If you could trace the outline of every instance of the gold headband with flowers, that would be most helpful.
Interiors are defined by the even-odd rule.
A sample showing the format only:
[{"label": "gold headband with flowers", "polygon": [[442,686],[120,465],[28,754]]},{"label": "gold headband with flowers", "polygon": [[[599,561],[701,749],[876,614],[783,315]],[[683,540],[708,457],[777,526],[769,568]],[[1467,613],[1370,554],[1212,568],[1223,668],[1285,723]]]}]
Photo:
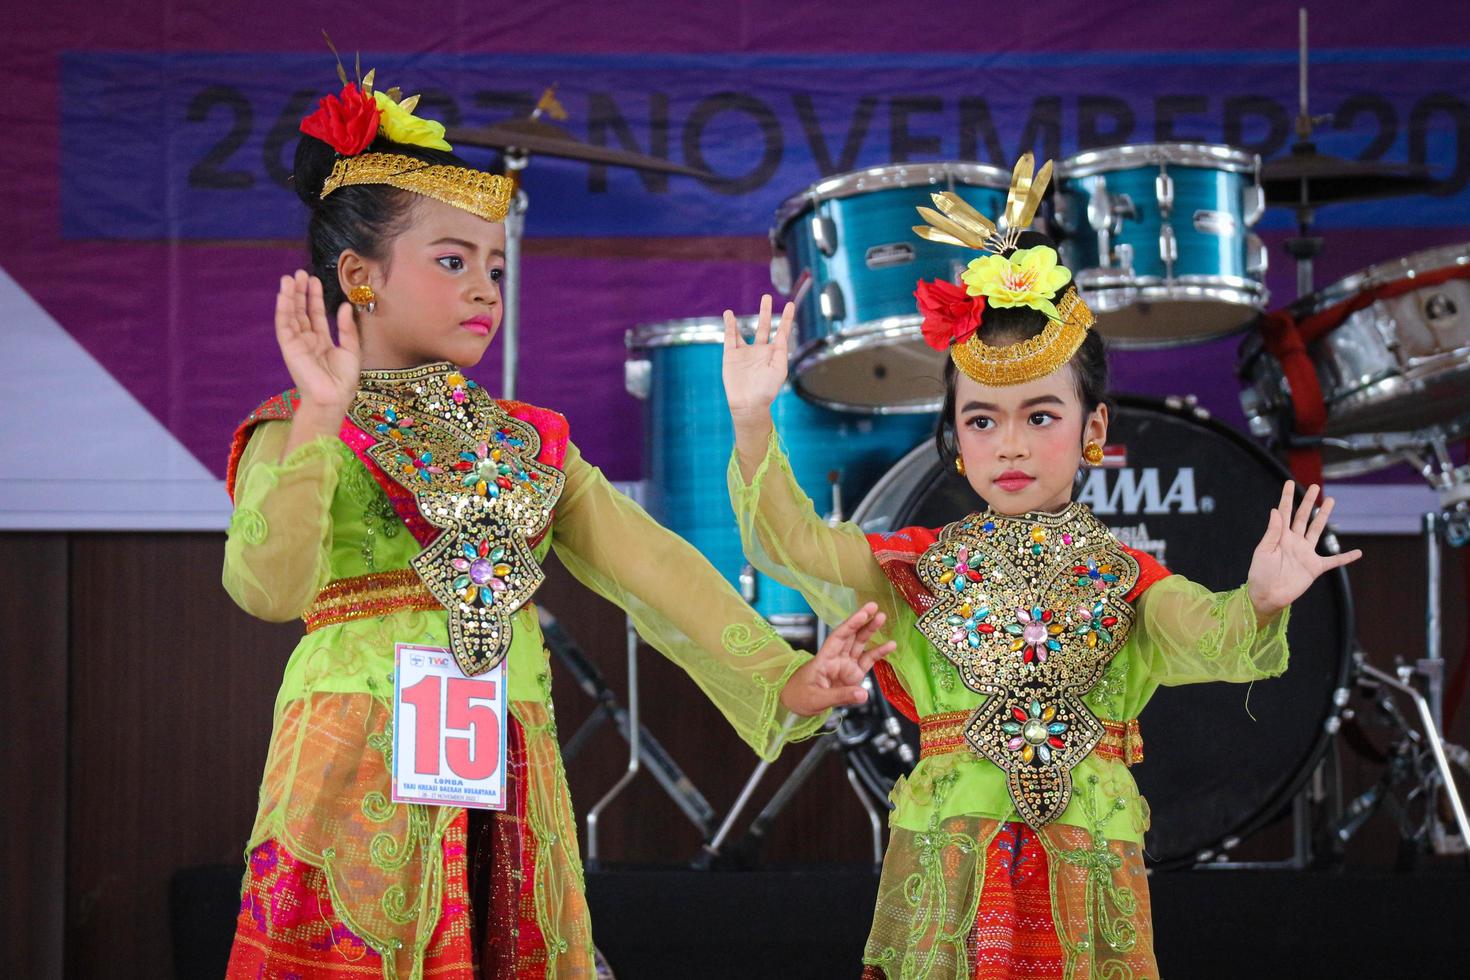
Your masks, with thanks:
[{"label": "gold headband with flowers", "polygon": [[[970,261],[959,286],[944,281],[920,282],[916,291],[926,341],[938,350],[948,350],[956,366],[977,383],[993,386],[1016,385],[1043,377],[1064,365],[1080,347],[1096,318],[1080,296],[1069,269],[1061,265],[1055,249],[1047,245],[1016,249],[1021,233],[1030,226],[1050,180],[1052,168],[1050,161],[1034,176],[1034,156],[1028,152],[1016,163],[1000,227],[951,191],[932,194],[937,209],[916,208],[927,224],[913,227],[915,232],[928,240],[992,253]],[[991,346],[980,338],[980,328],[986,307],[1029,307],[1045,314],[1049,321],[1040,335],[1009,346]]]},{"label": "gold headband with flowers", "polygon": [[406,155],[365,151],[380,132],[396,143],[450,151],[443,124],[414,115],[419,97],[401,98],[399,90],[373,91],[374,70],[355,83],[349,81],[339,62],[339,74],[344,84],[340,94],[323,96],[316,110],[302,121],[299,130],[330,145],[339,154],[319,196],[324,199],[341,187],[368,184],[391,186],[440,201],[493,223],[504,219],[515,187],[509,178],[454,165],[432,164]]}]

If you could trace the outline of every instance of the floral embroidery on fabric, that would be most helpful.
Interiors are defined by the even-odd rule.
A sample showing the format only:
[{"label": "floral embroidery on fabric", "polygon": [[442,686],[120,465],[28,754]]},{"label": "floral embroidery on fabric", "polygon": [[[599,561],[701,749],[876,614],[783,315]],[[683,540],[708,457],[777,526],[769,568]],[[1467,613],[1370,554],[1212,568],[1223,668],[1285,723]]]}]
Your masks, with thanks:
[{"label": "floral embroidery on fabric", "polygon": [[235,510],[230,523],[230,531],[238,535],[245,544],[252,545],[262,544],[268,536],[268,525],[263,515],[257,509],[246,507],[240,507]]}]

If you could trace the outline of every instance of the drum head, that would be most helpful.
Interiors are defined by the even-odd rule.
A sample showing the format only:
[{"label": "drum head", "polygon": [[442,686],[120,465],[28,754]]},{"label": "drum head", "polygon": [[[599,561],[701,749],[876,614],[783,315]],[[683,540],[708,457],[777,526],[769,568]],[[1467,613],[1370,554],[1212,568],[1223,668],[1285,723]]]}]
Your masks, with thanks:
[{"label": "drum head", "polygon": [[1113,348],[1122,349],[1158,349],[1201,343],[1242,332],[1257,322],[1264,298],[1263,290],[1257,285],[1216,284],[1126,285],[1093,288],[1084,273],[1079,276],[1084,298],[1097,316],[1097,328]]},{"label": "drum head", "polygon": [[931,347],[923,339],[918,316],[870,324],[839,334],[831,334],[800,349],[792,365],[796,391],[811,402],[833,410],[875,414],[920,413],[936,412],[942,404],[944,392],[943,372],[946,354]]},{"label": "drum head", "polygon": [[[1157,867],[1186,866],[1213,854],[1282,813],[1326,747],[1326,722],[1335,715],[1334,693],[1346,683],[1352,612],[1345,573],[1338,570],[1323,577],[1294,605],[1289,629],[1290,665],[1284,676],[1250,685],[1214,683],[1159,690],[1140,718],[1147,759],[1132,770],[1150,806],[1153,824],[1146,838],[1146,858]],[[1087,470],[1076,495],[1129,546],[1155,555],[1173,571],[1216,591],[1242,585],[1256,544],[1288,473],[1277,462],[1228,427],[1149,399],[1120,398],[1110,424],[1109,445],[1126,450],[1126,466]],[[860,505],[853,517],[868,530],[941,526],[983,506],[965,481],[939,464],[932,445],[921,445],[896,465]]]}]

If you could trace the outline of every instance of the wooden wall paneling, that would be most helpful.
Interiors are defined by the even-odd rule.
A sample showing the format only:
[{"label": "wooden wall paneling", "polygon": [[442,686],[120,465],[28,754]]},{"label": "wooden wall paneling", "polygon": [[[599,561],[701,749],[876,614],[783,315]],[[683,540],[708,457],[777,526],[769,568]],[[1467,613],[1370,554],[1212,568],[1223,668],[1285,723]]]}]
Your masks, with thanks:
[{"label": "wooden wall paneling", "polygon": [[0,739],[0,794],[5,802],[0,825],[0,851],[5,871],[0,900],[7,963],[24,965],[26,977],[58,978],[63,975],[64,947],[67,721],[67,542],[64,535],[39,533],[0,533],[0,690],[5,691],[4,737]]},{"label": "wooden wall paneling", "polygon": [[68,838],[68,975],[78,977],[171,976],[167,891],[170,876],[179,868],[218,862],[240,863],[254,812],[280,674],[300,630],[300,624],[265,624],[237,610],[219,584],[224,536],[217,534],[87,534],[74,537],[71,616],[72,718],[70,788],[72,816]]}]

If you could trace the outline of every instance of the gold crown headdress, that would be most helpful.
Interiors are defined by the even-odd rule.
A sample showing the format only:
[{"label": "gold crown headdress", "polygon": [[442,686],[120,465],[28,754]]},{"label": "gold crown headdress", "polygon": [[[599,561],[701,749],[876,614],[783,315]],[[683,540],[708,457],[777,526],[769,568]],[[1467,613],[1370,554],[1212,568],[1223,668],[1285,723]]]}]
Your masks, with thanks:
[{"label": "gold crown headdress", "polygon": [[450,151],[442,123],[414,115],[420,97],[402,98],[398,88],[374,92],[374,70],[350,82],[338,57],[338,75],[344,85],[340,95],[326,95],[315,110],[300,123],[301,131],[330,145],[339,154],[319,196],[324,199],[341,187],[370,184],[391,186],[440,201],[491,222],[503,221],[515,189],[512,179],[452,164],[434,164],[405,154],[364,151],[380,133],[396,143]]},{"label": "gold crown headdress", "polygon": [[[1004,211],[996,224],[950,190],[931,195],[937,209],[916,208],[927,224],[913,227],[916,233],[927,240],[991,253],[972,261],[961,278],[964,290],[947,283],[920,283],[918,292],[926,339],[937,348],[943,339],[956,366],[978,383],[993,386],[1016,385],[1043,377],[1064,365],[1081,345],[1096,318],[1082,299],[1068,269],[1060,265],[1056,251],[1048,244],[1017,250],[1020,235],[1031,225],[1050,180],[1053,165],[1048,162],[1034,175],[1034,156],[1028,152],[1015,165]],[[995,347],[981,340],[985,307],[1032,307],[1049,317],[1041,334],[1013,345]],[[1054,304],[1050,298],[1064,289]]]}]

